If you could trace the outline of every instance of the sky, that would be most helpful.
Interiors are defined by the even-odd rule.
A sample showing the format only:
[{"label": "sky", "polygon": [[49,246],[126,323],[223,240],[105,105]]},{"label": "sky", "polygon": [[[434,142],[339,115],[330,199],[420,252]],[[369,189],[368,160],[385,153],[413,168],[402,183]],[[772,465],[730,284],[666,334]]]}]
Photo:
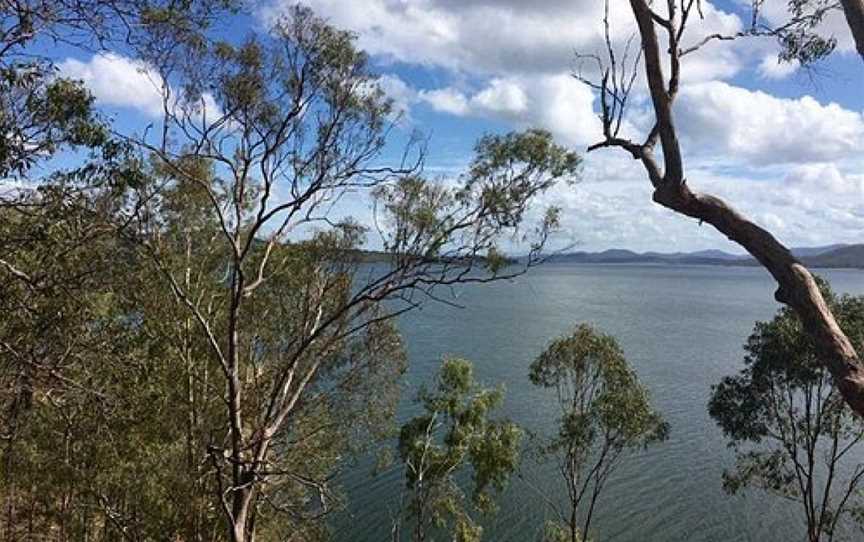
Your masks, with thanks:
[{"label": "sky", "polygon": [[[480,135],[539,126],[552,132],[558,142],[583,154],[584,164],[578,184],[556,187],[542,197],[537,209],[552,204],[561,207],[561,227],[551,244],[586,250],[617,248],[674,252],[716,248],[740,253],[739,249],[710,227],[675,214],[651,202],[651,187],[641,166],[618,149],[606,149],[584,154],[587,146],[601,139],[597,95],[571,75],[580,68],[575,53],[603,53],[602,0],[308,0],[303,2],[334,25],[355,32],[359,46],[368,52],[383,87],[404,114],[398,129],[405,134],[418,129],[429,137],[428,174],[455,177],[471,160],[473,144]],[[777,43],[769,37],[712,42],[683,60],[681,90],[673,111],[682,141],[687,179],[690,188],[720,196],[792,247],[864,241],[864,66],[857,54],[841,13],[830,15],[820,32],[837,38],[838,52],[811,71],[777,61]],[[91,54],[71,50],[60,63],[61,73],[84,80],[96,97],[98,104],[124,126],[142,126],[160,114],[159,97],[143,63],[118,52]],[[685,46],[713,33],[734,33],[750,23],[749,0],[703,1],[704,19],[692,22],[683,41]],[[654,120],[641,76],[637,82],[623,130],[635,139],[642,139]],[[270,0],[258,3],[250,15],[238,17],[237,34],[267,25],[294,4],[294,0]],[[620,48],[635,28],[627,0],[611,0],[610,21],[613,40]],[[362,219],[369,214],[369,202],[360,197],[347,201],[342,212]],[[774,23],[783,21],[786,0],[765,0],[765,16]]]}]

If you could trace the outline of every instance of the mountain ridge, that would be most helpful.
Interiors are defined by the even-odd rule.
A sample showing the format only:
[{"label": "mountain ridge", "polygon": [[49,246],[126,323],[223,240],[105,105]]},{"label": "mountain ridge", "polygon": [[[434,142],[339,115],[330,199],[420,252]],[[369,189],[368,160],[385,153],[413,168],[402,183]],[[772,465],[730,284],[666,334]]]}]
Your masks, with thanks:
[{"label": "mountain ridge", "polygon": [[[550,255],[546,261],[550,263],[574,263],[593,264],[607,263],[616,264],[639,263],[679,265],[758,266],[758,262],[749,255],[737,255],[714,249],[686,252],[667,253],[652,251],[641,253],[625,249],[616,248],[597,252],[580,251]],[[822,246],[792,248],[791,251],[805,266],[817,268],[845,268],[864,269],[864,244],[834,244]]]}]

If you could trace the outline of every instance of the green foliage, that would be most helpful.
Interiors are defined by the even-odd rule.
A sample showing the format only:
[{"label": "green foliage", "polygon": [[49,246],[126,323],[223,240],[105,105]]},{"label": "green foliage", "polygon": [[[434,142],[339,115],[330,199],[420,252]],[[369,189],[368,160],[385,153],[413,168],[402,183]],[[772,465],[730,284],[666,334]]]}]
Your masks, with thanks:
[{"label": "green foliage", "polygon": [[532,363],[529,376],[533,384],[554,389],[562,394],[560,402],[563,406],[576,405],[567,409],[561,420],[558,437],[550,443],[550,451],[554,452],[570,447],[587,449],[594,445],[597,439],[606,438],[613,449],[643,447],[666,438],[668,427],[651,407],[648,394],[627,362],[622,351],[613,337],[596,331],[586,324],[580,324],[572,334],[553,341],[541,355]]},{"label": "green foliage", "polygon": [[[508,262],[497,248],[496,241],[503,235],[517,233],[534,198],[560,181],[572,183],[578,175],[581,160],[577,154],[555,143],[550,133],[542,130],[528,130],[500,135],[485,135],[476,145],[474,158],[467,173],[461,176],[455,186],[412,175],[401,178],[396,184],[379,186],[374,192],[377,204],[386,212],[390,228],[383,240],[386,250],[404,259],[472,261],[482,255],[484,267],[496,275]],[[550,207],[545,212],[531,236],[525,235],[524,240],[532,242],[532,257],[541,250],[548,234],[558,226],[558,208]]]},{"label": "green foliage", "polygon": [[[826,58],[836,49],[837,41],[834,36],[824,36],[819,33],[820,27],[827,17],[833,12],[839,11],[839,4],[834,0],[789,0],[787,4],[789,13],[789,19],[772,33],[777,37],[780,47],[779,62],[797,62],[806,67]],[[756,11],[760,10],[765,0],[753,0],[753,6]]]},{"label": "green foliage", "polygon": [[487,513],[494,511],[493,491],[501,491],[518,465],[522,431],[513,423],[489,418],[503,400],[503,390],[481,388],[474,382],[472,365],[467,360],[448,358],[443,361],[434,390],[423,388],[417,397],[425,413],[407,422],[400,431],[398,449],[400,459],[405,464],[406,484],[410,492],[409,512],[416,522],[415,539],[423,541],[430,526],[442,527],[451,522],[455,540],[470,541],[481,539],[482,529],[474,521],[464,503],[465,497],[456,479],[460,472],[470,469],[473,473],[471,500],[478,512]]},{"label": "green foliage", "polygon": [[[860,506],[857,495],[860,476],[864,475],[864,464],[853,465],[853,452],[864,435],[864,427],[842,399],[811,338],[805,331],[796,315],[789,308],[782,308],[770,322],[757,322],[745,346],[745,366],[738,375],[725,377],[713,389],[708,411],[728,438],[738,458],[735,469],[725,472],[723,478],[724,488],[732,494],[748,488],[758,488],[782,497],[800,502],[806,512],[809,540],[831,539],[848,515]],[[823,284],[823,292],[840,326],[858,349],[864,347],[864,298],[837,297]]]},{"label": "green foliage", "polygon": [[[217,507],[221,466],[212,464],[207,450],[221,445],[226,417],[221,365],[190,311],[164,288],[162,274],[169,273],[214,316],[226,313],[230,294],[224,283],[226,252],[211,240],[220,235],[218,221],[208,212],[207,191],[201,184],[180,182],[158,194],[159,214],[147,214],[147,222],[117,229],[126,196],[108,183],[94,183],[101,188],[72,191],[58,179],[46,184],[24,206],[1,208],[0,241],[8,250],[0,290],[0,309],[11,316],[0,321],[2,426],[9,439],[4,450],[0,494],[12,510],[7,521],[46,533],[59,530],[68,538],[131,537],[224,540],[222,511]],[[266,468],[291,475],[272,477],[257,508],[257,531],[259,539],[310,540],[325,538],[327,525],[321,519],[339,500],[326,482],[346,457],[359,452],[375,440],[392,434],[392,419],[405,360],[400,337],[390,321],[373,322],[359,333],[311,348],[298,358],[292,341],[308,323],[309,288],[326,281],[328,294],[319,301],[324,316],[341,307],[351,287],[350,260],[333,260],[358,239],[350,226],[301,244],[278,246],[273,255],[283,263],[247,310],[258,315],[255,327],[239,334],[240,345],[250,353],[250,370],[241,382],[250,410],[260,409],[280,367],[292,362],[303,368],[320,359],[321,368],[304,403],[293,410],[291,422],[278,434]],[[212,170],[206,162],[190,160],[181,167],[205,180]],[[12,268],[34,270],[23,280],[9,280]],[[139,246],[143,235],[159,261]],[[265,246],[257,244],[252,253],[259,257]]]},{"label": "green foliage", "polygon": [[[566,528],[568,540],[588,534],[595,505],[606,482],[626,451],[642,448],[667,439],[669,426],[651,406],[648,393],[629,365],[615,338],[597,331],[587,324],[581,324],[570,334],[554,340],[530,366],[529,380],[535,385],[554,390],[562,413],[558,421],[557,435],[543,441],[541,447],[542,456],[557,460],[571,499],[566,512],[556,509],[561,524],[552,529]],[[583,522],[577,525],[577,515],[580,511],[584,516]]]},{"label": "green foliage", "polygon": [[104,144],[107,139],[107,128],[93,111],[93,98],[81,83],[55,77],[50,67],[37,63],[30,63],[0,68],[0,93],[4,97],[0,102],[0,131],[5,135],[0,141],[0,176],[23,175],[34,166],[36,162],[50,157],[63,148],[81,146],[93,148]]}]

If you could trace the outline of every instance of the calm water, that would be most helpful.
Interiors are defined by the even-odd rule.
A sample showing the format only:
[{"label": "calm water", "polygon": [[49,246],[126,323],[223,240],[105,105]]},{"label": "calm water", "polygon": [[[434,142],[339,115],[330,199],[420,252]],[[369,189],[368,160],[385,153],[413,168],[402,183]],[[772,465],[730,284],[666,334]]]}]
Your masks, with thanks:
[{"label": "calm water", "polygon": [[[549,264],[511,282],[461,288],[456,294],[464,309],[431,304],[399,321],[411,355],[405,397],[413,397],[416,384],[430,379],[445,354],[472,359],[478,379],[487,384],[505,383],[508,390],[503,414],[533,431],[548,431],[558,413],[553,401],[527,382],[527,366],[552,338],[568,331],[577,322],[590,322],[618,338],[633,366],[652,393],[654,403],[672,426],[668,442],[626,460],[610,481],[598,505],[599,511],[592,526],[599,541],[782,541],[803,539],[797,512],[789,504],[757,492],[730,498],[721,489],[721,471],[733,462],[720,431],[707,415],[706,404],[712,384],[742,367],[742,345],[756,320],[770,318],[779,306],[773,300],[774,283],[764,270],[752,268],[578,265]],[[387,541],[392,513],[403,485],[398,466],[376,477],[369,476],[372,461],[362,461],[343,475],[343,484],[349,500],[349,511],[336,520],[337,541]],[[533,541],[548,514],[532,489],[515,478],[501,498],[499,513],[485,522],[485,541]],[[838,292],[864,294],[864,271],[820,270]],[[551,471],[538,473],[539,481],[553,496],[560,486]],[[407,399],[398,415],[403,421],[417,412]]]}]

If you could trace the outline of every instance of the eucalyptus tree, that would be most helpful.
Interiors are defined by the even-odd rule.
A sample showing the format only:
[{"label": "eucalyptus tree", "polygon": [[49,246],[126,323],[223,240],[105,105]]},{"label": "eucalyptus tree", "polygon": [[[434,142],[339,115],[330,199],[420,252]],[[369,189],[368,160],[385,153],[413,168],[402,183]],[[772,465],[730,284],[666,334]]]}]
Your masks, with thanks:
[{"label": "eucalyptus tree", "polygon": [[[4,438],[34,454],[7,454],[4,472],[9,525],[91,538],[100,525],[102,535],[146,538],[154,533],[219,540],[218,523],[228,522],[228,539],[249,540],[256,536],[307,539],[321,530],[319,519],[333,506],[328,481],[361,432],[378,432],[392,412],[393,384],[401,371],[401,347],[389,319],[438,295],[436,286],[504,277],[496,245],[502,235],[518,233],[533,242],[531,263],[557,216],[550,210],[535,230],[520,229],[531,199],[557,181],[575,176],[579,158],[552,143],[549,133],[538,131],[482,138],[470,169],[452,185],[426,180],[419,174],[422,152],[391,167],[381,156],[394,123],[389,105],[351,37],[298,8],[269,35],[253,36],[242,45],[208,42],[206,16],[198,26],[182,15],[211,14],[185,2],[137,12],[133,21],[114,9],[119,3],[38,4],[45,11],[4,11],[9,97],[4,115],[14,136],[4,139],[3,172],[18,176],[4,188],[3,272],[6,304],[16,317],[3,322]],[[50,58],[34,76],[16,60],[36,36],[102,43],[103,6],[129,31],[145,27],[150,34],[123,38],[161,75],[165,117],[156,140],[111,134],[81,84],[53,78]],[[44,180],[25,177],[33,164],[59,150],[83,145],[95,150],[78,171]],[[374,229],[335,217],[334,203],[363,195],[374,205]],[[389,254],[371,267],[359,250],[371,230]],[[123,424],[131,424],[129,441],[117,446]],[[179,41],[188,58],[171,53]]]},{"label": "eucalyptus tree", "polygon": [[567,490],[568,504],[563,507],[549,498],[547,491],[540,491],[557,517],[547,528],[546,536],[549,541],[579,541],[588,539],[596,504],[610,476],[628,453],[665,440],[668,435],[668,426],[650,404],[648,391],[639,381],[614,337],[599,332],[587,324],[579,324],[572,333],[555,340],[531,363],[529,377],[534,385],[552,390],[560,411],[556,435],[540,441],[540,459],[554,460]]},{"label": "eucalyptus tree", "polygon": [[[355,48],[352,35],[332,27],[298,6],[267,35],[251,35],[243,44],[215,43],[195,58],[194,78],[182,70],[160,73],[165,83],[163,130],[128,139],[141,150],[141,179],[135,182],[125,235],[150,261],[165,288],[163,298],[170,298],[187,310],[196,331],[206,342],[225,387],[224,431],[205,449],[216,488],[212,495],[227,521],[232,541],[253,540],[262,515],[282,508],[268,490],[285,480],[322,489],[327,483],[279,467],[278,457],[294,444],[295,420],[302,408],[339,395],[341,385],[361,380],[365,357],[343,357],[354,341],[373,346],[389,328],[385,322],[429,298],[438,298],[440,286],[494,280],[520,271],[503,267],[497,244],[502,236],[520,232],[531,246],[530,266],[557,217],[553,209],[542,215],[536,229],[520,228],[533,198],[559,180],[575,176],[579,157],[553,143],[549,134],[538,130],[480,139],[471,167],[453,183],[431,181],[421,176],[422,146],[410,144],[401,159],[388,163],[384,155],[395,122],[390,105],[368,68],[366,55]],[[169,211],[161,194],[167,188],[199,191],[205,201],[202,211],[218,228],[209,245],[218,256],[222,275],[207,278],[214,297],[204,296],[169,264],[174,251],[164,249],[164,214]],[[338,214],[340,202],[371,209],[372,221],[365,226]],[[385,249],[376,265],[364,265],[363,243],[371,233]],[[314,499],[323,511],[327,498]]]},{"label": "eucalyptus tree", "polygon": [[[860,420],[844,402],[820,358],[821,353],[810,336],[805,333],[800,321],[790,309],[784,307],[770,322],[757,322],[746,344],[745,367],[737,375],[725,377],[712,390],[708,411],[728,438],[738,457],[735,468],[723,474],[724,488],[731,493],[755,488],[798,503],[804,513],[807,539],[811,542],[843,538],[844,528],[861,517],[862,503],[860,496],[864,465],[859,459],[864,430]],[[826,296],[845,331],[860,349],[864,343],[864,298],[836,297],[826,291]]]},{"label": "eucalyptus tree", "polygon": [[[94,51],[110,45],[142,48],[154,42],[157,34],[190,44],[229,3],[222,1],[161,2],[157,0],[22,0],[0,4],[0,218],[0,278],[4,319],[0,324],[0,399],[2,411],[4,519],[6,537],[35,536],[40,527],[75,538],[81,533],[67,520],[75,516],[86,524],[90,515],[73,508],[73,483],[70,471],[65,483],[39,485],[48,471],[55,474],[70,466],[60,456],[51,466],[29,462],[35,449],[70,452],[72,422],[98,411],[92,406],[105,403],[106,391],[79,370],[93,361],[92,354],[101,349],[110,352],[113,345],[108,332],[114,325],[93,323],[104,316],[108,277],[116,273],[113,244],[103,219],[122,204],[110,190],[84,186],[81,180],[112,167],[123,148],[111,139],[107,120],[96,112],[93,98],[82,83],[58,76],[53,45],[60,44]],[[77,156],[64,172],[50,160],[59,156]],[[47,410],[66,419],[58,424],[47,423]],[[67,408],[72,398],[89,403],[89,407]],[[65,435],[64,440],[50,443],[38,437]],[[87,505],[98,511],[101,504],[91,501]],[[54,506],[65,497],[65,510]],[[42,524],[44,517],[53,516],[56,521]]]},{"label": "eucalyptus tree", "polygon": [[[57,437],[49,447],[61,453],[52,467],[55,474],[66,466],[62,452],[69,434],[44,420],[45,409],[59,412],[66,392],[91,401],[103,397],[99,387],[73,369],[91,352],[106,349],[112,343],[109,336],[88,325],[98,308],[98,298],[106,292],[101,282],[110,271],[112,263],[98,228],[88,217],[96,205],[85,205],[80,193],[76,193],[74,206],[70,205],[72,198],[60,187],[42,189],[37,201],[28,206],[20,197],[14,206],[0,206],[0,244],[4,251],[3,279],[0,283],[0,386],[0,434],[3,444],[0,486],[3,500],[3,529],[5,538],[14,539],[41,532],[44,518],[37,503],[43,495],[71,494],[71,482],[47,488],[42,484],[45,465],[38,469],[31,461],[34,451],[42,448],[40,439],[49,435]],[[63,523],[57,531],[73,536],[74,526]],[[65,510],[58,511],[57,517],[65,517]]]},{"label": "eucalyptus tree", "polygon": [[[600,99],[603,135],[599,142],[589,147],[589,152],[609,148],[619,149],[641,163],[653,188],[653,201],[679,214],[708,224],[749,252],[772,276],[778,285],[774,298],[793,309],[803,321],[804,327],[816,343],[820,353],[819,359],[830,371],[842,396],[855,412],[864,415],[864,365],[852,344],[838,324],[810,272],[771,233],[743,215],[720,198],[693,190],[693,180],[686,177],[684,160],[673,113],[673,106],[680,89],[684,58],[713,42],[729,37],[718,34],[690,38],[686,33],[688,22],[701,15],[699,0],[668,0],[657,5],[644,0],[629,0],[637,24],[641,54],[616,55],[616,45],[612,41],[608,15],[605,22],[607,51],[605,60],[598,56],[581,57],[595,62],[600,74],[599,82],[577,75],[584,82],[596,90]],[[644,71],[655,120],[653,126],[641,140],[622,136],[621,128],[627,105],[640,65],[644,65]],[[658,143],[662,152],[662,163],[655,154]]]},{"label": "eucalyptus tree", "polygon": [[471,362],[456,358],[447,358],[442,363],[433,389],[422,387],[416,400],[422,405],[423,412],[403,425],[399,434],[398,455],[403,464],[408,493],[407,512],[414,523],[412,540],[426,541],[432,529],[451,526],[453,540],[464,542],[479,540],[483,530],[472,516],[465,493],[457,480],[460,473],[472,472],[471,502],[479,512],[488,513],[494,511],[493,491],[501,491],[518,465],[522,432],[513,422],[491,419],[491,414],[503,401],[503,388],[483,388],[475,382]]},{"label": "eucalyptus tree", "polygon": [[170,58],[175,60],[199,48],[207,29],[220,17],[236,9],[238,4],[233,0],[190,0],[179,2],[168,0],[17,0],[0,3],[0,133],[0,175],[5,183],[21,180],[34,165],[64,149],[101,146],[108,137],[106,123],[94,111],[92,97],[81,83],[58,76],[56,62],[50,53],[55,45],[60,44],[90,51],[103,51],[110,47],[123,47],[152,61],[166,62]]}]

